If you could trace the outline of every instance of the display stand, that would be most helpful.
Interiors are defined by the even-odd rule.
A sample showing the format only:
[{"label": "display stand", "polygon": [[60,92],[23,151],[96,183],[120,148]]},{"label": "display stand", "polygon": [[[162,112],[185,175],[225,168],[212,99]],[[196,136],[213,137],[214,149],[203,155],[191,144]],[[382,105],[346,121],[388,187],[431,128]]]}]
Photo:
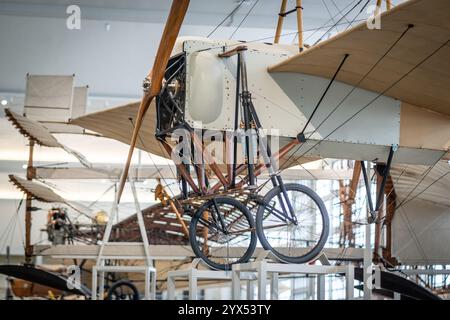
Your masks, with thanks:
[{"label": "display stand", "polygon": [[[298,274],[317,275],[318,279],[317,284],[317,300],[325,300],[325,276],[328,274],[344,274],[346,281],[346,300],[354,299],[354,266],[350,264],[341,266],[321,265],[299,264],[292,264],[274,263],[270,262],[266,259],[246,263],[233,265],[232,272],[232,299],[237,300],[241,299],[240,289],[241,273],[254,273],[257,279],[258,295],[258,300],[267,300],[266,294],[267,280],[270,279],[270,297],[273,301],[278,299],[278,283],[280,275],[294,275]],[[326,261],[326,257],[320,257],[321,261]]]},{"label": "display stand", "polygon": [[[105,265],[105,260],[110,259],[128,260],[126,257],[115,257],[104,255],[104,249],[109,244],[125,246],[135,246],[136,242],[109,242],[112,227],[118,211],[117,199],[117,195],[107,224],[102,242],[100,246],[96,264],[92,269],[92,300],[96,300],[98,297],[101,301],[104,297],[105,272],[137,272],[145,274],[145,280],[144,299],[148,300],[150,299],[154,300],[156,297],[156,270],[150,257],[149,246],[147,234],[141,209],[140,209],[135,186],[132,180],[128,179],[132,190],[140,232],[142,239],[141,245],[143,246],[145,255],[145,266],[125,266],[127,265],[109,266]],[[97,286],[99,291],[97,298]],[[98,274],[100,278],[98,282]]]},{"label": "display stand", "polygon": [[[206,280],[227,281],[231,282],[232,278],[231,275],[231,271],[211,270],[212,269],[203,270],[197,268],[202,261],[197,258],[193,260],[191,267],[187,269],[179,270],[169,271],[167,277],[167,288],[168,300],[174,300],[175,298],[176,280],[179,279],[187,280],[188,284],[189,300],[198,300],[198,280]],[[253,291],[251,282],[256,278],[252,277],[247,277],[246,280],[248,280],[248,288],[247,293],[249,301],[251,299],[251,295]]]}]

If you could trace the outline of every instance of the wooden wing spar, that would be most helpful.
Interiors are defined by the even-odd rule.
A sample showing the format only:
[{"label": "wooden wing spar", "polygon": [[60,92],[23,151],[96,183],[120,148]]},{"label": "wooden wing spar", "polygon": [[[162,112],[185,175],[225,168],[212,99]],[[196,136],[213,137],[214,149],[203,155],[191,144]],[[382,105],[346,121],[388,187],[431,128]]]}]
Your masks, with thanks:
[{"label": "wooden wing spar", "polygon": [[169,59],[176,40],[189,5],[189,0],[173,0],[169,14],[155,59],[153,68],[148,77],[150,84],[143,97],[137,114],[128,154],[121,179],[119,184],[117,196],[117,202],[120,202],[121,197],[128,174],[134,148],[137,142],[143,119],[152,101],[159,93],[162,86],[162,82],[167,65]]}]

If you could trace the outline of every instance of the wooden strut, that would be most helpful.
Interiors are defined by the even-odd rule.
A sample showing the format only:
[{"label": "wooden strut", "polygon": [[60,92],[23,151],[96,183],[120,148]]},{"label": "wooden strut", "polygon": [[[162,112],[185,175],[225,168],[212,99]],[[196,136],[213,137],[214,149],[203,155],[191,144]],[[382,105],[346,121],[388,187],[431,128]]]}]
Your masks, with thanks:
[{"label": "wooden strut", "polygon": [[382,251],[383,258],[393,265],[398,265],[398,261],[392,255],[392,221],[394,217],[396,205],[396,195],[393,181],[391,176],[389,176],[387,182],[385,189],[386,201],[386,212],[384,224],[386,228],[386,241],[385,246]]},{"label": "wooden strut", "polygon": [[155,190],[155,198],[157,198],[161,202],[163,206],[166,206],[167,202],[169,202],[169,204],[175,214],[178,221],[181,225],[183,232],[187,238],[188,236],[189,238],[189,232],[185,222],[182,218],[182,215],[181,215],[172,198],[166,191],[162,185],[161,186],[160,182],[158,178],[158,184]]},{"label": "wooden strut", "polygon": [[[200,193],[200,191],[191,176],[187,171],[183,164],[179,164],[175,163],[176,166],[180,173],[186,180],[195,193]],[[162,142],[161,142],[168,155],[171,156],[172,152],[172,148],[168,143]]]},{"label": "wooden strut", "polygon": [[[379,15],[382,5],[382,0],[377,0],[376,5],[375,16]],[[390,10],[392,7],[392,1],[390,0],[385,0],[386,4],[386,10]]]},{"label": "wooden strut", "polygon": [[389,10],[392,8],[392,1],[390,0],[386,0],[386,9]]},{"label": "wooden strut", "polygon": [[304,47],[303,40],[303,13],[302,0],[296,0],[296,8],[286,13],[287,0],[281,0],[281,6],[278,19],[277,26],[274,39],[274,43],[279,43],[283,26],[285,16],[291,12],[296,11],[297,18],[298,40],[299,52],[303,51]]},{"label": "wooden strut", "polygon": [[298,37],[298,43],[300,53],[304,48],[303,45],[303,15],[302,0],[296,0],[297,17]]}]

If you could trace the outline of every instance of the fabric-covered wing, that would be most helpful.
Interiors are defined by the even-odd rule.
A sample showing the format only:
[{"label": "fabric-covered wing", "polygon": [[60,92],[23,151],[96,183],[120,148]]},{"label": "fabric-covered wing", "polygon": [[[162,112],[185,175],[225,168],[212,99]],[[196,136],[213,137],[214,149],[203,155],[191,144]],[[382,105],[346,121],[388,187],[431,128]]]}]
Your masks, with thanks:
[{"label": "fabric-covered wing", "polygon": [[39,122],[30,118],[23,116],[12,111],[8,109],[5,109],[5,113],[8,120],[12,122],[14,126],[18,129],[21,134],[28,138],[32,140],[39,145],[48,147],[61,148],[78,159],[80,163],[84,166],[88,168],[92,167],[91,163],[80,153],[60,143],[52,134],[48,129]]},{"label": "fabric-covered wing", "polygon": [[43,184],[32,181],[13,175],[9,175],[10,180],[18,189],[36,199],[42,202],[57,203],[66,203],[65,199],[58,195],[51,189]]},{"label": "fabric-covered wing", "polygon": [[[140,102],[136,102],[113,108],[102,111],[89,114],[72,120],[71,123],[98,133],[105,137],[113,139],[129,144],[133,130],[133,126],[139,107]],[[156,121],[156,109],[154,101],[149,108],[145,116],[136,147],[140,149],[162,157],[168,157],[162,149],[155,137]]]},{"label": "fabric-covered wing", "polygon": [[407,28],[408,24],[414,25],[389,53],[362,82],[359,87],[381,93],[388,88],[441,46],[447,44],[433,55],[385,94],[392,97],[411,104],[429,109],[443,114],[450,115],[450,37],[450,0],[410,0],[381,15],[381,30],[368,29],[365,22],[280,63],[269,68],[269,72],[295,72],[331,78],[337,67],[345,54],[351,54],[336,79],[355,86],[372,67],[394,43]]},{"label": "fabric-covered wing", "polygon": [[37,144],[48,147],[60,147],[61,145],[51,133],[43,125],[36,121],[16,113],[8,109],[5,109],[5,114],[8,119],[19,131],[23,135],[36,142]]},{"label": "fabric-covered wing", "polygon": [[67,205],[76,211],[90,219],[94,219],[90,216],[90,209],[80,204],[75,203],[68,201],[54,192],[54,191],[42,183],[36,182],[36,180],[32,181],[13,175],[9,175],[10,182],[21,191],[39,201],[49,203],[63,203]]}]

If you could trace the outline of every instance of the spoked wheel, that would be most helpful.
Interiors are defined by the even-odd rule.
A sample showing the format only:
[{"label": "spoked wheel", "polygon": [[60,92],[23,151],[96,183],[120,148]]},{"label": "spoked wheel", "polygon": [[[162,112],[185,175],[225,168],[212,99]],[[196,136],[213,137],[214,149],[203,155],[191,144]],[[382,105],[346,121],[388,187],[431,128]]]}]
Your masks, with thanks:
[{"label": "spoked wheel", "polygon": [[231,270],[231,265],[237,263],[243,263],[248,261],[251,257],[256,247],[257,239],[254,220],[248,208],[240,202],[232,198],[224,197],[217,197],[207,201],[195,214],[191,221],[189,233],[191,246],[196,256],[204,260],[204,262],[214,269],[223,270]]},{"label": "spoked wheel", "polygon": [[139,300],[139,293],[135,285],[134,286],[131,282],[124,280],[120,280],[122,281],[118,281],[112,285],[108,291],[107,298],[105,299],[110,300]]},{"label": "spoked wheel", "polygon": [[[329,234],[329,217],[325,206],[322,200],[314,191],[307,187],[299,184],[285,184],[286,192],[292,206],[294,216],[291,215],[286,201],[280,187],[276,187],[269,191],[264,197],[257,211],[256,222],[258,237],[262,245],[266,250],[270,250],[279,260],[289,263],[306,263],[318,255],[324,246]],[[286,211],[287,217],[283,214]]]}]

